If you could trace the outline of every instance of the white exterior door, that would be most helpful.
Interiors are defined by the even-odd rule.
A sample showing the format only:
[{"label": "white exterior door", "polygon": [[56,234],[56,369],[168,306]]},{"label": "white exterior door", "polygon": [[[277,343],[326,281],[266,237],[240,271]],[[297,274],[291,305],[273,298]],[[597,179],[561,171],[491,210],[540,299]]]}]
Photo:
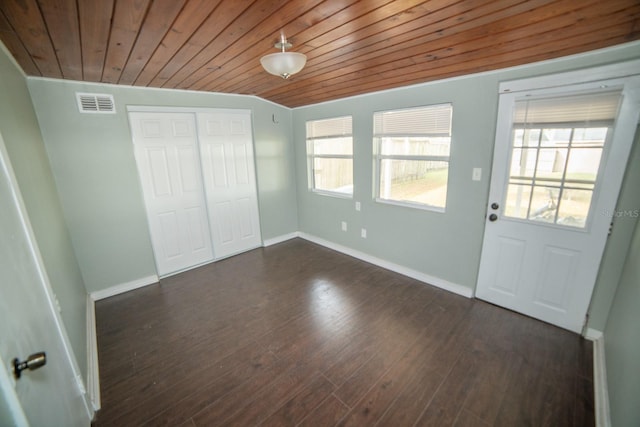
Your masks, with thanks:
[{"label": "white exterior door", "polygon": [[137,163],[143,190],[158,274],[163,276],[190,268],[213,260],[213,256],[203,188],[197,140],[195,114],[186,113],[130,112],[130,119]]},{"label": "white exterior door", "polygon": [[211,227],[211,235],[216,258],[222,258],[261,246],[261,239],[252,140],[251,117],[249,112],[216,112],[214,113],[198,113],[198,128],[204,179]]},{"label": "white exterior door", "polygon": [[564,88],[502,92],[500,99],[489,203],[476,296],[488,301],[576,332],[581,332],[591,297],[619,190],[638,119],[638,83],[631,78],[568,86]]},{"label": "white exterior door", "polygon": [[[53,296],[43,265],[3,143],[0,136],[0,228],[2,232],[0,239],[0,269],[2,276],[0,295],[0,405],[0,426],[88,426],[93,415],[83,389],[82,381],[63,326],[52,300]],[[29,355],[41,351],[46,352],[46,364],[37,370],[22,372],[20,379],[14,379],[12,372],[13,358],[26,359]]]}]

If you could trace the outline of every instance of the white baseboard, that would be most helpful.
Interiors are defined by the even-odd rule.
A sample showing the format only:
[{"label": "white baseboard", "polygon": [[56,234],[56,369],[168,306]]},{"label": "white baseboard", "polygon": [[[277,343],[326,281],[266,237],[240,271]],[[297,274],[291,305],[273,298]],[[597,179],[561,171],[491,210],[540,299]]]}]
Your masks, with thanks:
[{"label": "white baseboard", "polygon": [[596,427],[611,427],[610,411],[606,370],[605,345],[604,337],[601,331],[595,331],[600,333],[598,338],[593,341],[594,363],[594,391],[595,407]]},{"label": "white baseboard", "polygon": [[157,283],[159,279],[157,275],[152,275],[129,282],[113,286],[102,290],[96,291],[90,293],[90,297],[95,301],[113,296],[146,286]]},{"label": "white baseboard", "polygon": [[275,237],[275,238],[264,240],[263,245],[263,247],[268,247],[300,236],[300,232],[293,232],[287,234]]},{"label": "white baseboard", "polygon": [[469,298],[473,297],[473,291],[467,287],[416,271],[404,266],[399,265],[367,254],[320,238],[306,233],[300,232],[299,237],[309,241],[350,256],[409,277],[456,294]]},{"label": "white baseboard", "polygon": [[87,294],[86,305],[87,339],[87,392],[95,414],[101,407],[99,379],[99,369],[98,354],[95,311],[95,300]]}]

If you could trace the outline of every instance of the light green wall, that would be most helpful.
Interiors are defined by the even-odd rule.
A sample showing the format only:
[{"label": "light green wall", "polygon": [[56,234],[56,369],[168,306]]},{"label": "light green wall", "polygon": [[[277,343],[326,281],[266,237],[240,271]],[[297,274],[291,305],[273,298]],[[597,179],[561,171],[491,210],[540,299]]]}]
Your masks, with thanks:
[{"label": "light green wall", "polygon": [[[631,242],[636,221],[633,217],[621,215],[614,215],[612,219],[613,225],[612,232],[607,241],[600,269],[589,312],[589,327],[600,331],[604,329],[617,286]],[[640,127],[636,133],[636,139],[631,151],[620,194],[616,208],[616,212],[630,212],[640,208],[640,193],[638,189],[640,185]]]},{"label": "light green wall", "polygon": [[[392,90],[294,109],[293,116],[293,130],[298,178],[298,210],[300,231],[337,243],[473,290],[476,283],[485,221],[498,101],[498,87],[500,82],[640,58],[640,43],[634,43],[623,46],[583,55],[505,70]],[[378,111],[441,103],[453,102],[452,141],[446,214],[377,203],[373,201],[372,113]],[[354,130],[354,200],[349,200],[318,195],[308,190],[305,142],[305,121],[352,114]],[[610,238],[609,251],[615,254],[605,258],[605,268],[598,281],[592,308],[599,316],[588,326],[602,330],[620,272],[614,265],[617,254],[625,249],[625,236],[619,233]],[[471,181],[473,167],[482,167],[483,176],[480,182]],[[347,221],[350,229],[343,233],[340,228],[341,221]],[[354,201],[362,202],[362,212],[355,211]],[[360,228],[367,228],[367,239],[360,238]]]},{"label": "light green wall", "polygon": [[[96,291],[156,274],[142,194],[134,157],[126,106],[157,106],[252,109],[259,199],[260,217],[263,240],[297,231],[297,217],[293,150],[290,143],[291,117],[290,110],[254,97],[93,84],[34,78],[29,80],[29,87],[43,135],[74,246],[88,291]],[[77,109],[75,92],[108,93],[115,97],[117,113],[113,115],[81,114]]]},{"label": "light green wall", "polygon": [[[610,402],[610,413],[613,426],[640,426],[640,407],[637,400],[640,395],[640,342],[638,328],[640,324],[640,221],[635,228],[621,279],[618,286],[604,333],[608,390]],[[629,213],[637,215],[640,205],[636,205]],[[639,179],[636,183],[636,191],[640,183]]]},{"label": "light green wall", "polygon": [[84,378],[86,377],[86,292],[80,270],[74,253],[45,148],[27,86],[26,79],[10,58],[3,46],[0,46],[0,132],[4,140],[18,183],[52,288],[60,304],[62,319],[74,352]]}]

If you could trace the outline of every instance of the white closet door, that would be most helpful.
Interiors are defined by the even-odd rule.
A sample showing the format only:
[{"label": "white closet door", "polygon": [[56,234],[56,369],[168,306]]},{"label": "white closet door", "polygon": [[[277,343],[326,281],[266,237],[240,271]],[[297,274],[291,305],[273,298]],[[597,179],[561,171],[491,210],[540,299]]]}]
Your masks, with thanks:
[{"label": "white closet door", "polygon": [[202,181],[198,149],[195,116],[190,113],[131,112],[130,117],[136,157],[144,194],[153,248],[159,276],[162,276],[179,271],[213,260],[213,256]]},{"label": "white closet door", "polygon": [[251,117],[249,112],[197,113],[202,166],[210,220],[212,240],[216,259],[232,255],[260,246],[261,241],[252,140]]}]

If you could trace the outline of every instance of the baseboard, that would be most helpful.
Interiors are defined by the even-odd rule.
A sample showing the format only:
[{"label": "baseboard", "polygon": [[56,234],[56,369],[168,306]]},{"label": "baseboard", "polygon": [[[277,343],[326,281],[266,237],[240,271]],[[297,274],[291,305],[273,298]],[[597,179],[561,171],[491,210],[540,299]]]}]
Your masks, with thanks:
[{"label": "baseboard", "polygon": [[96,291],[90,293],[90,297],[95,301],[113,296],[146,286],[157,283],[159,279],[157,275],[152,275],[129,282],[113,286],[102,290]]},{"label": "baseboard", "polygon": [[399,265],[367,254],[320,238],[306,233],[300,232],[298,237],[364,261],[392,271],[453,293],[469,298],[473,297],[473,291],[467,287],[416,271],[404,266]]},{"label": "baseboard", "polygon": [[293,232],[287,234],[275,237],[275,238],[264,240],[263,245],[263,247],[268,247],[300,236],[300,232]]},{"label": "baseboard", "polygon": [[95,300],[87,294],[86,305],[87,339],[87,392],[95,414],[101,407],[99,379],[99,369],[98,354],[95,311]]},{"label": "baseboard", "polygon": [[611,427],[610,411],[606,370],[605,347],[604,337],[601,331],[599,337],[593,341],[594,363],[594,391],[595,407],[596,427]]}]

